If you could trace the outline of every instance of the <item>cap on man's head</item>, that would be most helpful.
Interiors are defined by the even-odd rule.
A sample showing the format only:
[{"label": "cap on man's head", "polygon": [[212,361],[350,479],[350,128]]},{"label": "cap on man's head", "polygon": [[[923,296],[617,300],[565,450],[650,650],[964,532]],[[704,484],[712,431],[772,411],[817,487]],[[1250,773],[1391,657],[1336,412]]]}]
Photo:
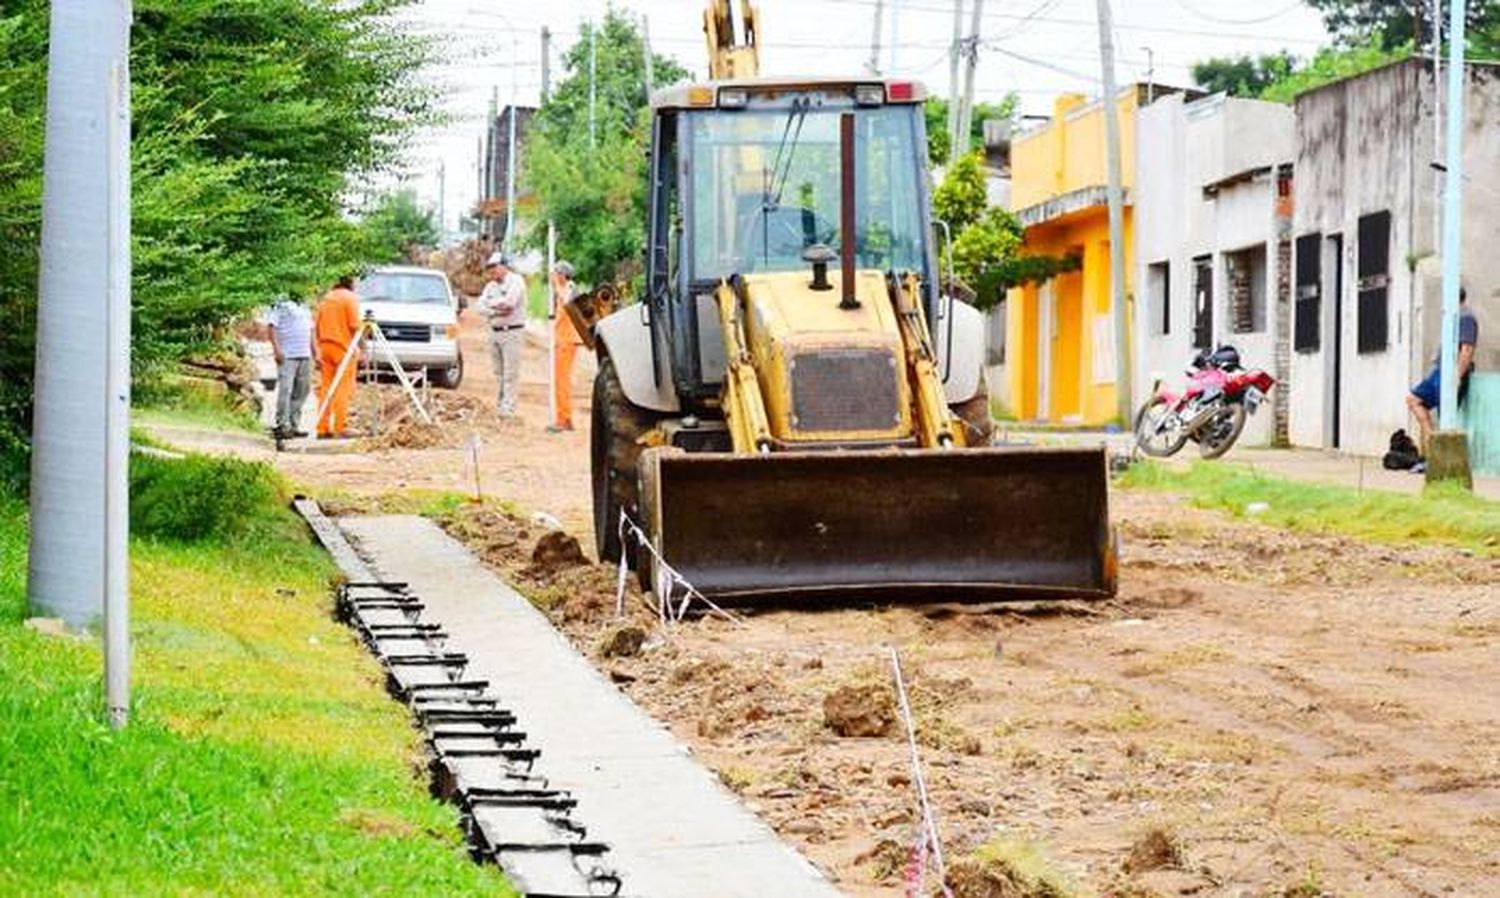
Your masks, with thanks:
[{"label": "cap on man's head", "polygon": [[576,275],[573,267],[568,261],[558,261],[553,268],[553,272],[571,280]]},{"label": "cap on man's head", "polygon": [[486,262],[486,267],[492,267],[501,266],[509,268],[511,265],[509,257],[500,251],[496,251],[489,256]]}]

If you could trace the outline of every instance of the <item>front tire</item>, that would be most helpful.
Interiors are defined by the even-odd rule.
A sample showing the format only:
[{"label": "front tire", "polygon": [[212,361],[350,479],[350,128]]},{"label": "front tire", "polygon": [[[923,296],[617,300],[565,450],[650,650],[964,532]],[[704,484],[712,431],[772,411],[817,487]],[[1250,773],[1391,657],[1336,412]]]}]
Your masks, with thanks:
[{"label": "front tire", "polygon": [[618,562],[621,552],[619,532],[621,510],[639,523],[638,475],[642,447],[639,440],[656,425],[656,415],[629,402],[626,397],[612,359],[602,353],[593,389],[590,427],[591,473],[596,547],[601,562]]},{"label": "front tire", "polygon": [[430,380],[435,386],[445,389],[457,389],[463,380],[464,370],[464,364],[463,355],[459,353],[453,365],[446,368],[437,368],[429,369],[428,375]]},{"label": "front tire", "polygon": [[1162,430],[1160,423],[1161,417],[1170,413],[1165,399],[1157,395],[1144,403],[1137,413],[1134,424],[1134,433],[1137,446],[1146,455],[1158,458],[1171,457],[1186,444],[1187,436],[1179,427],[1174,434]]},{"label": "front tire", "polygon": [[987,446],[992,443],[994,431],[994,420],[991,412],[988,385],[982,376],[979,382],[979,391],[975,396],[963,402],[950,406],[952,413],[964,423],[965,446]]}]

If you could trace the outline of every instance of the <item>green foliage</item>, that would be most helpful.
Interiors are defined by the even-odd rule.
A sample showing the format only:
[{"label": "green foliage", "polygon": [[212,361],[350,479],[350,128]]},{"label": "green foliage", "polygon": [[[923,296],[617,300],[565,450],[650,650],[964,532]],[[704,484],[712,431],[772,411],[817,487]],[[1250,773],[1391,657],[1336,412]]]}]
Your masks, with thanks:
[{"label": "green foliage", "polygon": [[409,768],[419,749],[405,712],[379,689],[378,667],[327,614],[327,586],[332,566],[302,533],[278,536],[241,548],[135,543],[132,550],[135,715],[128,729],[113,732],[101,722],[100,655],[93,641],[43,636],[24,628],[27,529],[24,504],[0,497],[0,758],[0,841],[0,895],[120,894],[347,895],[352,894],[513,895],[497,873],[465,858],[454,810],[430,799]]},{"label": "green foliage", "polygon": [[187,542],[232,540],[286,520],[280,479],[268,465],[224,457],[192,455],[179,459],[133,454],[130,463],[130,525],[133,536]]},{"label": "green foliage", "polygon": [[1130,468],[1120,482],[1126,487],[1163,489],[1184,493],[1198,506],[1223,510],[1235,516],[1246,516],[1251,503],[1264,502],[1268,507],[1253,519],[1272,525],[1310,532],[1344,534],[1389,543],[1422,542],[1463,546],[1489,556],[1500,557],[1494,534],[1500,533],[1500,503],[1477,498],[1457,489],[1433,489],[1420,496],[1309,483],[1268,476],[1228,462],[1195,462],[1187,469],[1145,461]]},{"label": "green foliage", "polygon": [[959,158],[948,167],[943,181],[933,193],[933,208],[938,219],[948,222],[954,233],[953,248],[954,267],[957,278],[975,290],[974,305],[982,310],[988,309],[1000,302],[1008,289],[1025,283],[1045,281],[1058,273],[1077,269],[1081,261],[1075,256],[1057,257],[1025,254],[1024,249],[1024,228],[1016,216],[1004,208],[987,206],[985,175],[981,155],[976,152]]},{"label": "green foliage", "polygon": [[[929,163],[935,166],[945,164],[950,158],[950,144],[947,122],[949,103],[945,98],[929,97],[924,104],[924,116],[928,140]],[[994,119],[1014,121],[1019,105],[1018,95],[1013,92],[1008,94],[998,103],[976,102],[972,118],[969,146],[964,149],[966,153],[982,148],[983,121]]]},{"label": "green foliage", "polygon": [[360,220],[359,225],[364,241],[364,258],[373,263],[394,263],[412,259],[415,251],[437,246],[440,236],[433,209],[420,207],[414,190],[404,189],[383,196],[375,203],[371,211]]},{"label": "green foliage", "polygon": [[[649,145],[649,115],[644,85],[644,50],[638,26],[632,15],[612,7],[599,24],[582,23],[578,40],[563,57],[565,74],[534,118],[524,162],[524,178],[537,197],[537,219],[555,222],[560,254],[574,265],[580,281],[591,283],[628,279],[640,267],[645,221],[645,158]],[[654,86],[659,88],[685,79],[687,71],[668,57],[653,53]],[[591,144],[589,124],[589,34],[597,27],[596,97],[594,138]],[[545,239],[544,228],[532,228],[528,240],[539,249]]]},{"label": "green foliage", "polygon": [[1285,49],[1276,53],[1253,56],[1246,54],[1224,57],[1214,57],[1194,63],[1191,70],[1194,83],[1210,93],[1224,92],[1237,97],[1258,97],[1273,85],[1289,77],[1298,67],[1298,60]]},{"label": "green foliage", "polygon": [[987,205],[986,181],[982,154],[970,153],[959,158],[948,167],[942,181],[934,191],[932,200],[934,213],[938,219],[947,222],[956,236],[981,218]]},{"label": "green foliage", "polygon": [[1261,94],[1262,99],[1289,104],[1298,94],[1335,81],[1354,76],[1398,60],[1406,55],[1405,50],[1392,51],[1381,48],[1378,44],[1372,43],[1367,45],[1344,48],[1326,48],[1318,51],[1312,60],[1283,79],[1267,87]]},{"label": "green foliage", "polygon": [[[1308,4],[1322,15],[1326,28],[1345,46],[1357,47],[1374,44],[1389,52],[1413,45],[1430,46],[1432,21],[1435,5],[1441,22],[1440,32],[1446,45],[1450,3],[1423,0],[1413,3],[1408,0],[1308,0]],[[1471,43],[1467,58],[1493,57],[1500,42],[1500,3],[1495,0],[1470,0],[1466,5],[1466,32]]]},{"label": "green foliage", "polygon": [[[352,4],[320,0],[136,0],[132,37],[133,360],[137,378],[148,377],[168,362],[218,345],[229,322],[288,288],[307,292],[359,262],[360,234],[345,217],[341,198],[351,183],[393,165],[406,136],[430,118],[430,94],[415,79],[431,48],[397,29],[388,15],[411,0],[364,0]],[[34,340],[49,3],[39,0],[5,0],[0,6],[0,234],[0,311],[8,325],[0,331],[0,425],[15,434],[28,431]]]}]

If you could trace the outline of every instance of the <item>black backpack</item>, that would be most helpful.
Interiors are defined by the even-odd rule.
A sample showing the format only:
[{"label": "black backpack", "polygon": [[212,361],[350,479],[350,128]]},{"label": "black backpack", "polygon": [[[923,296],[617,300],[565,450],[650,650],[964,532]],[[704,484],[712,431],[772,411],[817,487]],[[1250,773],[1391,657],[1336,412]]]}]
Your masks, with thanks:
[{"label": "black backpack", "polygon": [[1382,462],[1384,468],[1391,470],[1408,470],[1422,460],[1417,445],[1403,429],[1399,429],[1391,435],[1389,450],[1383,457]]}]

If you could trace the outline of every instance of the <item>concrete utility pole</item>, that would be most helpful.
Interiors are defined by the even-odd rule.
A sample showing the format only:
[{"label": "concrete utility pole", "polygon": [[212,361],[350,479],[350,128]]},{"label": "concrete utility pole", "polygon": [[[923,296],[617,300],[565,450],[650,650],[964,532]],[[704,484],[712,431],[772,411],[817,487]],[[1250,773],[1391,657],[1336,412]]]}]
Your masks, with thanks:
[{"label": "concrete utility pole", "polygon": [[106,703],[111,726],[122,727],[129,719],[128,466],[129,447],[131,267],[129,65],[130,0],[76,0],[51,6],[39,293],[37,319],[28,592],[35,613],[62,618],[72,628],[84,628],[103,614]]},{"label": "concrete utility pole", "polygon": [[957,157],[958,138],[958,124],[960,109],[960,101],[959,62],[963,44],[962,19],[964,0],[954,0],[954,10],[952,26],[952,35],[949,53],[949,78],[948,111],[946,124],[949,141],[949,154],[950,162]]},{"label": "concrete utility pole", "polygon": [[550,94],[550,48],[551,36],[550,29],[546,26],[542,26],[540,33],[541,43],[541,87],[540,98],[542,103],[546,102]]},{"label": "concrete utility pole", "polygon": [[1440,397],[1440,428],[1449,431],[1458,429],[1457,401],[1458,379],[1456,368],[1462,245],[1461,240],[1462,215],[1464,94],[1465,78],[1464,56],[1466,40],[1466,0],[1452,0],[1450,8],[1450,34],[1448,84],[1448,105],[1442,265],[1442,309]]},{"label": "concrete utility pole", "polygon": [[874,11],[870,55],[867,65],[870,75],[880,75],[879,59],[884,8],[883,0],[876,0]]},{"label": "concrete utility pole", "polygon": [[900,0],[890,0],[891,9],[890,16],[890,25],[889,58],[887,71],[891,76],[895,76],[898,70],[899,22],[899,8]]},{"label": "concrete utility pole", "polygon": [[643,51],[646,95],[648,103],[654,90],[653,79],[653,63],[649,24],[649,17],[644,15],[642,19],[643,29]]},{"label": "concrete utility pole", "polygon": [[971,18],[970,34],[965,47],[967,56],[963,103],[960,113],[953,153],[954,158],[967,152],[971,133],[977,63],[979,50],[983,0],[975,0]]},{"label": "concrete utility pole", "polygon": [[1123,187],[1120,127],[1115,79],[1112,14],[1109,0],[1097,0],[1103,87],[1102,103],[1106,126],[1108,227],[1110,244],[1111,278],[1111,307],[1114,336],[1115,376],[1117,395],[1117,413],[1122,425],[1128,427],[1132,419],[1131,360],[1129,354],[1129,336],[1127,331],[1125,243],[1123,228]]}]

